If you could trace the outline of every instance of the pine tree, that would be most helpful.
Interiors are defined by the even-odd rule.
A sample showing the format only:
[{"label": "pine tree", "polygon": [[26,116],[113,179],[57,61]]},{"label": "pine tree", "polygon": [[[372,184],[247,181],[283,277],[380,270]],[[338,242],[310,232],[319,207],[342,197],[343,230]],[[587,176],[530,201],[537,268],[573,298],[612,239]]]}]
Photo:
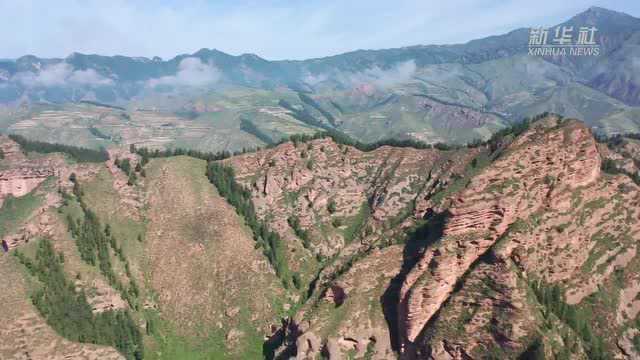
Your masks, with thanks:
[{"label": "pine tree", "polygon": [[130,171],[129,174],[128,180],[127,184],[130,186],[133,186],[135,183],[137,179],[137,178],[134,171]]}]

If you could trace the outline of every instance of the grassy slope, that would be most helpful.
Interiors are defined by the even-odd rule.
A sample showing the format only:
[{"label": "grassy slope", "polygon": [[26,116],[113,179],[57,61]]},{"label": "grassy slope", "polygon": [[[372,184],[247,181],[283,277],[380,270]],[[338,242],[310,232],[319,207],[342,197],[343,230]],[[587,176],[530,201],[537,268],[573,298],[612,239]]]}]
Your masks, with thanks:
[{"label": "grassy slope", "polygon": [[[149,221],[145,249],[148,262],[145,270],[163,316],[167,320],[162,326],[171,328],[160,342],[159,358],[192,358],[198,352],[197,358],[214,358],[218,357],[245,358],[262,357],[262,332],[281,310],[284,292],[261,253],[255,249],[251,235],[231,206],[217,194],[204,175],[205,162],[187,157],[177,157],[166,159],[155,159],[148,166]],[[234,334],[239,332],[243,333],[233,340]]]},{"label": "grassy slope", "polygon": [[0,211],[0,237],[13,232],[25,221],[26,221],[33,211],[41,205],[43,197],[32,192],[19,198],[9,197],[5,200]]}]

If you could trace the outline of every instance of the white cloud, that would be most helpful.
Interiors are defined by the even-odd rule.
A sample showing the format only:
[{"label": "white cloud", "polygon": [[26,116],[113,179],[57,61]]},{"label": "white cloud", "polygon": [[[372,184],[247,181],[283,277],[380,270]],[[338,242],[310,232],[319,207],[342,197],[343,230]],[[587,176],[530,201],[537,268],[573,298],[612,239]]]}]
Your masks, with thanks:
[{"label": "white cloud", "polygon": [[[355,49],[387,48],[418,44],[439,44],[465,41],[511,30],[518,27],[545,26],[559,23],[594,4],[593,0],[558,1],[554,0],[462,0],[445,2],[433,0],[399,0],[392,2],[380,0],[362,0],[256,1],[154,0],[142,1],[120,0],[105,1],[95,0],[58,0],[55,7],[45,0],[25,0],[21,1],[0,1],[0,14],[4,15],[0,25],[0,33],[13,35],[3,38],[0,57],[17,57],[30,53],[45,57],[64,57],[73,52],[153,57],[155,54],[169,59],[180,53],[191,53],[203,47],[214,48],[234,54],[252,52],[268,59],[297,59],[325,56]],[[640,1],[596,0],[597,5],[624,11],[637,16],[640,12]],[[139,24],[155,24],[158,26],[143,26]]]},{"label": "white cloud", "polygon": [[113,83],[113,80],[105,77],[96,72],[94,69],[88,69],[86,70],[79,70],[75,71],[68,77],[68,81],[75,84],[86,85],[109,85]]},{"label": "white cloud", "polygon": [[19,82],[28,87],[34,87],[43,86],[41,87],[59,86],[64,85],[67,78],[72,74],[73,70],[72,66],[66,63],[57,63],[59,64],[50,65],[43,68],[38,73],[30,72],[20,72],[14,75],[13,80]]},{"label": "white cloud", "polygon": [[411,60],[399,63],[388,69],[383,69],[379,67],[372,67],[360,72],[352,73],[341,73],[338,77],[345,85],[354,87],[365,84],[371,84],[379,88],[388,88],[398,84],[405,83],[409,81],[415,75],[416,69],[415,61]]},{"label": "white cloud", "polygon": [[19,72],[14,75],[11,80],[15,82],[18,82],[27,87],[43,87],[60,86],[83,85],[95,86],[100,85],[108,85],[112,83],[112,80],[99,74],[94,69],[82,70],[74,70],[72,65],[65,62],[49,65],[44,67],[38,72]]},{"label": "white cloud", "polygon": [[323,82],[329,79],[329,76],[326,74],[307,74],[307,75],[303,77],[303,82],[304,82],[309,85],[314,86]]},{"label": "white cloud", "polygon": [[166,76],[160,78],[152,79],[147,82],[148,86],[153,87],[160,85],[182,86],[199,87],[212,84],[218,81],[221,76],[220,71],[213,65],[203,63],[199,58],[191,57],[181,59],[176,75]]}]

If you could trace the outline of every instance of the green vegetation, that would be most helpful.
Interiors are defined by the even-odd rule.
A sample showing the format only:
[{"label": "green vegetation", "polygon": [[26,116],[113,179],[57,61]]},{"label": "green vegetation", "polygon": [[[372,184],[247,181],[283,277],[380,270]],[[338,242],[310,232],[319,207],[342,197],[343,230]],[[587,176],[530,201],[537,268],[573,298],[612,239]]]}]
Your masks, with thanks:
[{"label": "green vegetation", "polygon": [[210,360],[225,359],[229,357],[225,354],[227,350],[224,341],[224,335],[219,331],[213,331],[204,339],[201,342],[195,343],[188,338],[177,334],[174,326],[167,320],[162,318],[157,310],[148,309],[143,312],[146,323],[145,331],[147,335],[153,338],[154,342],[150,345],[145,353],[145,358],[150,359],[185,360]]},{"label": "green vegetation", "polygon": [[175,111],[174,114],[178,116],[189,120],[193,120],[197,119],[200,115],[197,111],[193,110],[182,110],[178,111]]},{"label": "green vegetation", "polygon": [[[130,161],[128,158],[123,160],[116,159],[114,163],[119,168],[126,174],[128,175],[128,180],[127,185],[131,186],[135,184],[137,180],[136,172],[139,172],[143,176],[145,176],[144,170],[139,162],[136,164],[135,169],[131,167]],[[135,151],[135,148],[132,149]],[[145,159],[147,158],[142,158]]]},{"label": "green vegetation", "polygon": [[207,176],[212,183],[216,186],[220,195],[226,199],[231,205],[235,207],[238,214],[244,217],[247,224],[253,232],[253,236],[258,245],[264,249],[264,253],[274,267],[277,276],[282,280],[285,287],[289,286],[291,276],[289,270],[285,252],[285,248],[281,239],[278,234],[268,229],[267,225],[258,219],[251,197],[251,193],[235,181],[235,174],[232,167],[214,162],[210,162],[207,168]]},{"label": "green vegetation", "polygon": [[344,232],[344,239],[347,244],[352,242],[359,234],[366,223],[371,211],[368,201],[364,201],[358,212],[354,217],[350,219],[347,227]]},{"label": "green vegetation", "polygon": [[109,156],[105,149],[96,150],[68,145],[47,143],[48,142],[35,141],[29,140],[22,136],[12,134],[8,136],[14,141],[19,144],[24,151],[32,151],[40,153],[52,153],[59,152],[66,153],[79,162],[102,162],[109,159]]},{"label": "green vegetation", "polygon": [[8,196],[0,209],[0,238],[9,232],[15,230],[20,224],[26,220],[29,216],[42,202],[42,196],[36,195],[32,192],[28,194],[17,198],[12,196]]},{"label": "green vegetation", "polygon": [[150,150],[146,148],[138,148],[134,151],[143,158],[143,167],[150,158],[158,158],[178,156],[188,156],[208,161],[222,160],[230,157],[239,154],[241,152],[233,153],[226,151],[220,151],[215,153],[209,152],[205,152],[180,148],[168,149],[161,151],[157,149],[155,150]]},{"label": "green vegetation", "polygon": [[332,105],[342,114],[346,113],[345,112],[341,105],[336,102],[332,100],[330,100],[331,105]]},{"label": "green vegetation", "polygon": [[592,322],[590,316],[587,312],[581,310],[576,306],[567,304],[563,301],[560,287],[557,285],[547,285],[541,281],[537,281],[532,283],[532,289],[538,301],[544,308],[543,314],[546,319],[552,313],[577,333],[581,338],[589,359],[596,360],[609,358],[605,350],[602,338],[596,335],[592,331]]},{"label": "green vegetation", "polygon": [[616,163],[613,159],[609,158],[605,158],[601,164],[601,170],[608,174],[615,175],[620,174],[625,175],[629,177],[638,185],[640,185],[640,174],[636,173],[630,173],[618,167]]},{"label": "green vegetation", "polygon": [[510,126],[506,128],[500,130],[492,135],[488,142],[490,149],[492,153],[499,149],[500,146],[505,139],[510,136],[512,137],[516,137],[528,130],[532,122],[544,118],[550,114],[545,112],[532,118],[526,118],[521,121]]},{"label": "green vegetation", "polygon": [[282,107],[290,111],[293,117],[302,122],[309,125],[320,128],[329,130],[331,127],[325,124],[314,117],[308,110],[303,108],[302,110],[299,109],[290,104],[287,100],[281,99],[278,104]]},{"label": "green vegetation", "polygon": [[83,103],[95,106],[103,107],[113,109],[124,111],[126,111],[126,109],[122,107],[118,106],[112,105],[107,104],[94,101],[85,100],[81,100],[80,103]]},{"label": "green vegetation", "polygon": [[606,173],[611,174],[617,174],[620,172],[616,165],[615,161],[613,159],[609,158],[605,158],[602,162],[601,166],[601,170]]},{"label": "green vegetation", "polygon": [[335,201],[336,200],[332,199],[328,202],[327,209],[330,214],[334,214],[337,210],[337,206]]},{"label": "green vegetation", "polygon": [[304,247],[308,249],[310,248],[310,240],[309,231],[301,228],[299,219],[295,216],[292,216],[287,219],[288,223],[292,228],[293,229],[295,234],[301,239]]},{"label": "green vegetation", "polygon": [[43,286],[32,295],[32,302],[51,327],[67,339],[74,341],[111,346],[115,347],[128,359],[142,359],[144,355],[142,337],[137,325],[131,317],[128,311],[106,311],[94,315],[83,291],[76,292],[74,283],[66,277],[63,268],[63,259],[62,254],[56,254],[50,241],[44,238],[39,242],[34,262],[18,251],[14,253],[25,266],[32,276],[36,276]]},{"label": "green vegetation", "polygon": [[640,352],[640,334],[635,336],[634,337],[632,340],[634,347],[637,352]]},{"label": "green vegetation", "polygon": [[96,137],[102,139],[107,140],[111,140],[111,136],[108,135],[104,133],[97,128],[93,126],[92,125],[89,129],[89,132]]},{"label": "green vegetation", "polygon": [[[363,143],[338,130],[321,123],[310,124],[324,129],[312,135],[300,134],[295,134],[276,142],[272,140],[260,139],[268,143],[266,147],[244,148],[240,151],[232,152],[228,151],[206,152],[181,148],[167,149],[162,151],[157,149],[151,150],[144,148],[136,149],[136,153],[145,159],[152,158],[178,156],[185,155],[208,161],[222,160],[233,156],[260,150],[264,148],[271,148],[290,141],[295,144],[304,143],[319,139],[330,138],[337,144],[354,147],[360,151],[369,152],[384,146],[389,146],[403,148],[426,149],[437,149],[443,151],[484,146],[488,144],[495,146],[505,137],[509,135],[516,136],[528,129],[531,120],[527,119],[520,123],[516,124],[497,133],[489,140],[485,142],[475,141],[466,145],[456,145],[440,143],[428,144],[421,141],[410,139],[397,139],[393,138],[385,139],[371,143]],[[241,119],[241,127],[244,126],[243,131],[249,132],[259,138],[269,135],[262,133],[253,133],[255,126],[246,119]],[[281,106],[297,113],[301,112],[283,99],[281,102]],[[548,115],[548,113],[544,113],[533,118],[538,119]]]},{"label": "green vegetation", "polygon": [[127,159],[119,160],[121,159],[116,159],[114,162],[116,166],[122,170],[125,174],[129,174],[130,173],[132,168],[131,167],[130,161],[127,157]]},{"label": "green vegetation", "polygon": [[336,120],[334,116],[329,112],[322,108],[314,99],[303,93],[299,92],[298,94],[301,101],[314,108],[319,112],[328,120],[331,125],[335,127],[336,125]]},{"label": "green vegetation", "polygon": [[[103,228],[96,214],[87,207],[82,198],[82,192],[76,180],[74,184],[74,192],[82,210],[83,219],[76,220],[70,216],[66,217],[69,229],[76,242],[81,259],[91,266],[98,266],[100,272],[107,280],[109,284],[116,289],[132,308],[137,308],[137,304],[136,300],[139,295],[140,290],[137,284],[131,275],[129,263],[125,257],[122,248],[119,247],[112,233],[109,224]],[[114,272],[110,254],[110,248],[124,265],[126,274],[129,279],[128,288],[120,281]]]},{"label": "green vegetation", "polygon": [[529,346],[523,354],[518,357],[519,360],[545,360],[545,349],[543,341],[539,338],[536,338]]},{"label": "green vegetation", "polygon": [[266,144],[270,145],[274,143],[273,139],[266,133],[260,129],[250,120],[244,117],[240,118],[240,129],[254,136]]},{"label": "green vegetation", "polygon": [[616,241],[613,235],[601,229],[593,235],[591,239],[595,244],[589,254],[587,260],[583,263],[581,267],[581,271],[586,274],[590,273],[593,269],[596,262],[608,252],[613,250],[617,248],[620,244]]}]

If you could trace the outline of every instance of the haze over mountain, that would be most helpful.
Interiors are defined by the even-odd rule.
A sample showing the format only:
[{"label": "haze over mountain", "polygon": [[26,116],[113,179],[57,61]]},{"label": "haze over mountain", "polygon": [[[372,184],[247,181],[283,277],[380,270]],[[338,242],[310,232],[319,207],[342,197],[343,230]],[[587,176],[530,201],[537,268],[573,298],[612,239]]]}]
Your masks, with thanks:
[{"label": "haze over mountain", "polygon": [[[363,141],[370,142],[389,137],[416,139],[427,142],[466,142],[481,138],[514,121],[545,111],[582,118],[599,131],[607,134],[639,131],[638,114],[640,102],[640,39],[640,18],[594,6],[559,25],[575,26],[596,26],[600,56],[534,56],[528,54],[529,29],[517,29],[508,33],[455,45],[424,45],[384,50],[360,50],[330,57],[297,61],[269,61],[252,54],[233,56],[216,50],[205,49],[168,60],[114,56],[87,55],[75,53],[63,59],[42,59],[27,55],[12,61],[0,61],[0,102],[5,106],[0,115],[0,125],[8,131],[20,133],[21,129],[48,125],[40,121],[15,124],[37,116],[39,112],[82,101],[90,101],[119,106],[131,111],[142,108],[167,116],[186,115],[211,128],[195,143],[210,143],[206,138],[222,128],[233,128],[239,137],[241,119],[252,122],[259,131],[268,134],[249,142],[258,145],[287,136],[287,125],[278,124],[283,119],[311,129],[335,128]],[[73,124],[84,128],[97,127],[113,138],[124,135],[109,130],[98,120],[91,124]],[[195,144],[199,149],[220,150],[215,148]],[[170,136],[172,143],[181,144],[180,139]],[[149,138],[138,138],[136,142],[145,143]],[[264,123],[264,116],[270,117],[268,125]],[[224,121],[215,120],[223,114]]]}]

